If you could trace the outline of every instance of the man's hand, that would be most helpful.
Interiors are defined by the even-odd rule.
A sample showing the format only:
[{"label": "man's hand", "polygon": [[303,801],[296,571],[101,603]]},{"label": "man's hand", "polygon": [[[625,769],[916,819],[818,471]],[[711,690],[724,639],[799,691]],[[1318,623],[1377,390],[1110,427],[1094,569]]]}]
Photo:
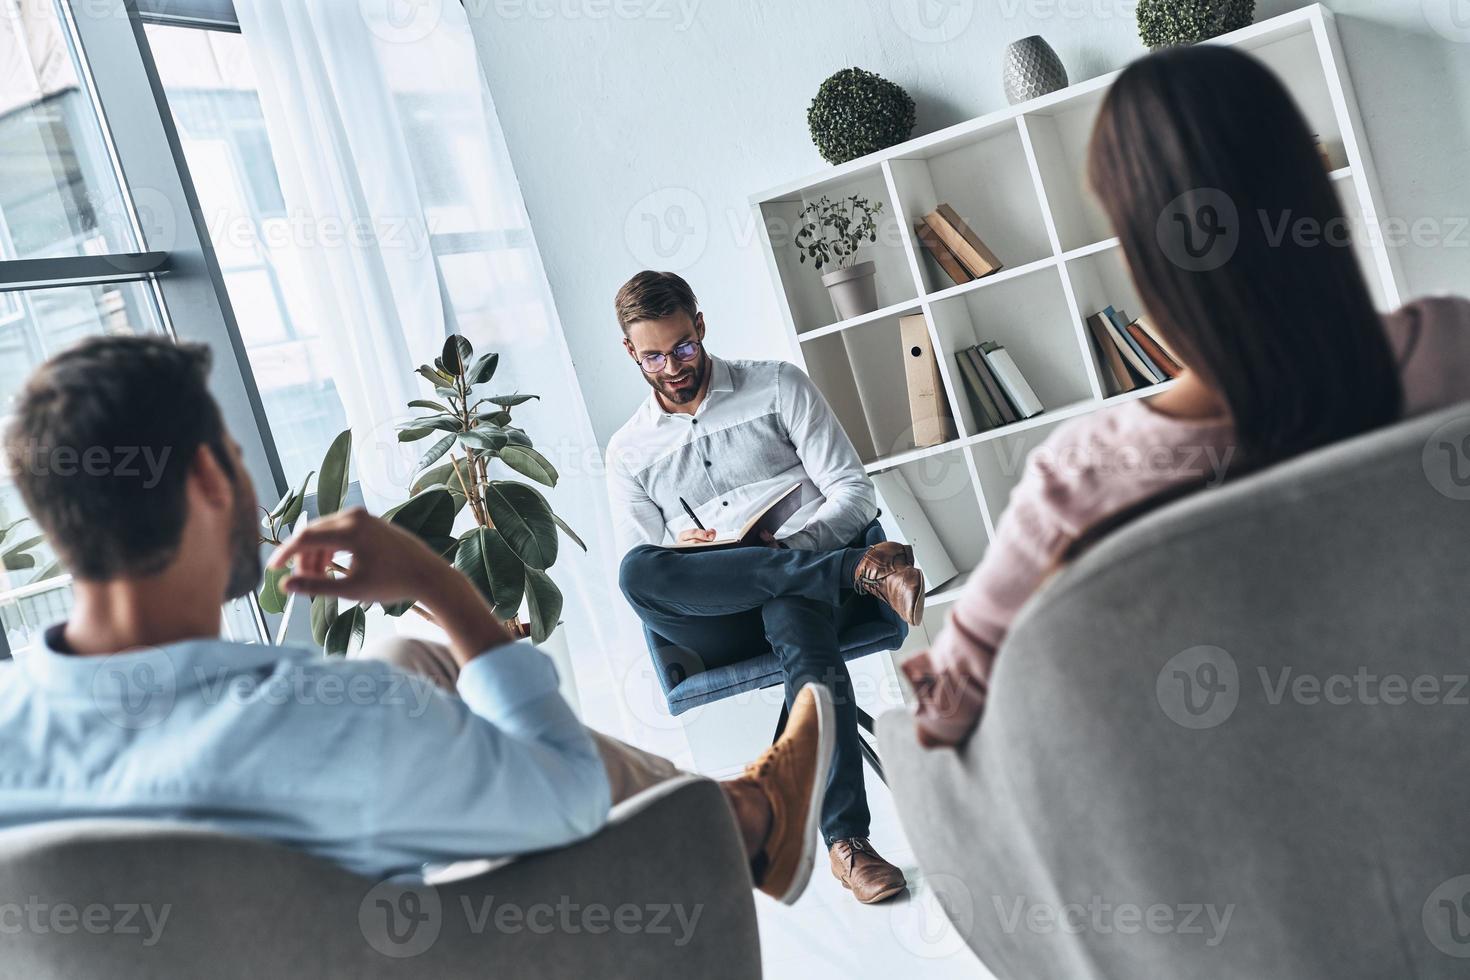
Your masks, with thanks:
[{"label": "man's hand", "polygon": [[677,543],[682,544],[687,544],[714,541],[718,533],[712,529],[701,530],[693,527],[680,532],[677,537]]},{"label": "man's hand", "polygon": [[[474,586],[414,535],[369,514],[360,507],[340,512],[302,526],[272,555],[268,567],[278,569],[291,565],[291,571],[281,582],[283,591],[308,595],[328,595],[362,603],[418,601],[428,607],[449,636],[453,651],[462,664],[488,649],[514,641]],[[352,556],[346,572],[333,576],[334,556],[344,551]]]}]

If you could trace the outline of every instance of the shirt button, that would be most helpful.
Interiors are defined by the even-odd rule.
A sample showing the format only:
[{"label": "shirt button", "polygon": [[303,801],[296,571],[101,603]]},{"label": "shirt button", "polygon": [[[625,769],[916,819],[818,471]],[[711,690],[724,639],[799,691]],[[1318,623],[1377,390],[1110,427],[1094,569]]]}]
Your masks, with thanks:
[{"label": "shirt button", "polygon": [[725,506],[727,507],[729,506],[729,502],[727,501],[723,501],[721,506]]},{"label": "shirt button", "polygon": [[696,425],[697,427],[698,421],[699,420],[691,418],[691,425]]},{"label": "shirt button", "polygon": [[712,467],[712,462],[709,460],[705,460],[703,464],[707,467]]}]

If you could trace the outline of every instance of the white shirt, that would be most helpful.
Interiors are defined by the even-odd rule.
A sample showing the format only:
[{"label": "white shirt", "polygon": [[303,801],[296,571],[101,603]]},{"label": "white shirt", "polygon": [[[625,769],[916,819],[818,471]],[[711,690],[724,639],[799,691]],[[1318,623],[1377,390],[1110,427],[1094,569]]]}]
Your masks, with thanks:
[{"label": "white shirt", "polygon": [[821,394],[798,367],[781,361],[726,361],[711,356],[712,375],[706,396],[694,414],[666,412],[654,393],[610,440],[607,452],[609,494],[617,544],[622,554],[641,544],[671,544],[680,531],[694,527],[680,503],[681,496],[694,509],[701,523],[726,535],[737,532],[777,490],[801,482],[801,507],[776,535],[791,549],[832,550],[847,546],[877,515],[876,493],[853,446]]}]

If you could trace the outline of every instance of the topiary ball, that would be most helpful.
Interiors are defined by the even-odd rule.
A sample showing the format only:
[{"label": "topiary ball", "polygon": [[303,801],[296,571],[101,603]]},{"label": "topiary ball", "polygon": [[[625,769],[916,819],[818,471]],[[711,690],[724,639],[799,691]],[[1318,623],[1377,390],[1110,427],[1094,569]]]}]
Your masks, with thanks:
[{"label": "topiary ball", "polygon": [[854,67],[838,71],[823,82],[809,108],[807,118],[812,138],[823,158],[833,164],[840,164],[905,141],[913,130],[916,119],[915,103],[903,88],[873,73]]},{"label": "topiary ball", "polygon": [[1140,37],[1144,44],[1153,49],[1197,43],[1250,25],[1254,20],[1255,0],[1138,0],[1137,19]]}]

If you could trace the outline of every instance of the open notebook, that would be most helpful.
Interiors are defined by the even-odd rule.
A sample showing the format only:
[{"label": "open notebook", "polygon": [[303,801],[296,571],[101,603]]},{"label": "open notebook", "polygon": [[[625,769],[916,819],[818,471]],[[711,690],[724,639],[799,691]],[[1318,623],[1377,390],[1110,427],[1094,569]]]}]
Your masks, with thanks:
[{"label": "open notebook", "polygon": [[761,532],[768,532],[773,534],[780,528],[801,508],[801,484],[797,483],[787,488],[777,491],[746,523],[740,530],[732,535],[717,537],[714,541],[677,544],[668,546],[677,550],[704,550],[742,546],[762,545]]}]

